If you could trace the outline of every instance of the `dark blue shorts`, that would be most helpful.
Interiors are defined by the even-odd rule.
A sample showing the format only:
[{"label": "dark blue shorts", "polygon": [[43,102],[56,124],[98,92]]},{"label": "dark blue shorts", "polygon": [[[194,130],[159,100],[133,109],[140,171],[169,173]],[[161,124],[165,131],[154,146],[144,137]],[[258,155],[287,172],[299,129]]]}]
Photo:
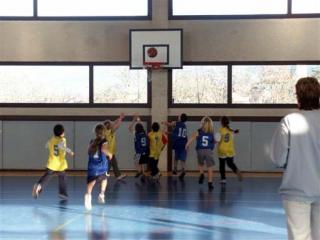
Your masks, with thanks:
[{"label": "dark blue shorts", "polygon": [[182,149],[177,149],[173,150],[175,151],[175,158],[173,159],[177,160],[186,161],[187,155],[187,153],[185,149],[184,148]]}]

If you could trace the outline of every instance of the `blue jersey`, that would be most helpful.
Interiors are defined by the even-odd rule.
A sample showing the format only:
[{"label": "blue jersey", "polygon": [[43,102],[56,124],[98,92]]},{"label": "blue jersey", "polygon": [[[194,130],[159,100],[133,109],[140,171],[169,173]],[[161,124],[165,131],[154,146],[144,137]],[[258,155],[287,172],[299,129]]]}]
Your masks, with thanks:
[{"label": "blue jersey", "polygon": [[138,154],[146,154],[148,150],[148,139],[144,131],[139,133],[135,133],[135,140],[134,138],[135,144],[135,152]]},{"label": "blue jersey", "polygon": [[196,148],[196,150],[203,149],[209,149],[213,150],[214,148],[214,137],[213,133],[206,133],[201,129],[199,129],[198,132]]},{"label": "blue jersey", "polygon": [[176,125],[174,129],[173,130],[172,135],[172,139],[173,149],[184,149],[186,144],[188,140],[187,133],[187,129],[185,123],[181,122],[176,122]]},{"label": "blue jersey", "polygon": [[102,145],[107,142],[106,140],[102,140],[100,144],[99,145],[98,150],[93,154],[89,154],[88,169],[88,176],[98,176],[104,174],[108,171],[108,159],[106,155],[102,152]]}]

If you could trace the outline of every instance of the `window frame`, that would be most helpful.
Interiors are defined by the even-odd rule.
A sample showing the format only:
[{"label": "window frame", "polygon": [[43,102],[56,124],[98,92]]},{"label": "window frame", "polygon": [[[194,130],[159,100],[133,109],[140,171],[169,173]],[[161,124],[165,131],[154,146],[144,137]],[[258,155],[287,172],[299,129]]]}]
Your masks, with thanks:
[{"label": "window frame", "polygon": [[0,20],[7,21],[133,21],[139,21],[152,20],[152,0],[147,0],[148,2],[147,1],[148,6],[147,7],[148,11],[146,16],[62,16],[64,17],[58,16],[52,16],[48,17],[42,16],[38,16],[38,0],[33,0],[33,16],[29,17],[30,16],[0,16]]},{"label": "window frame", "polygon": [[221,108],[244,109],[250,109],[254,108],[261,109],[278,109],[283,108],[285,109],[296,108],[298,104],[270,104],[248,103],[232,103],[232,72],[233,66],[249,65],[320,65],[320,61],[220,61],[214,62],[208,61],[206,62],[184,62],[184,65],[195,65],[193,66],[201,65],[205,66],[206,65],[214,66],[225,65],[228,67],[227,84],[227,104],[223,103],[219,104],[204,104],[174,103],[172,102],[173,98],[173,90],[172,79],[173,76],[172,71],[174,70],[169,70],[168,75],[168,108]]},{"label": "window frame", "polygon": [[88,103],[6,103],[0,102],[0,108],[151,108],[152,105],[151,96],[152,83],[146,80],[147,82],[147,103],[94,103],[94,66],[127,66],[130,71],[129,62],[16,62],[12,62],[0,62],[0,66],[63,66],[88,66],[89,76],[88,80],[89,82],[89,96]]},{"label": "window frame", "polygon": [[227,20],[248,19],[280,19],[301,18],[320,18],[320,13],[312,13],[296,14],[292,13],[292,0],[287,0],[287,13],[285,14],[266,14],[234,15],[174,15],[173,12],[173,1],[175,0],[168,0],[168,20]]}]

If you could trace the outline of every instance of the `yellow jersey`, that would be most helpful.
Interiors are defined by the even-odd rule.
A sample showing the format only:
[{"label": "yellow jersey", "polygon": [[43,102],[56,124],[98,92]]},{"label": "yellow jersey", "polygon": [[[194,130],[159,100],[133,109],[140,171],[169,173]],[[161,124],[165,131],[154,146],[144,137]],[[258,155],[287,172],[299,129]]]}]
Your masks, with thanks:
[{"label": "yellow jersey", "polygon": [[149,140],[150,154],[148,155],[152,158],[157,159],[155,160],[159,159],[162,149],[164,146],[162,139],[162,132],[160,131],[156,132],[151,132],[148,134]]},{"label": "yellow jersey", "polygon": [[108,143],[108,149],[109,151],[113,156],[116,152],[116,139],[115,132],[111,129],[105,131],[105,136]]},{"label": "yellow jersey", "polygon": [[234,142],[233,135],[233,131],[225,127],[221,128],[220,128],[219,132],[221,136],[221,139],[219,143],[218,144],[218,156],[222,158],[225,157],[232,157],[235,155]]},{"label": "yellow jersey", "polygon": [[49,155],[47,164],[47,168],[54,171],[62,171],[67,170],[68,166],[65,156],[66,158],[66,148],[67,150],[66,144],[66,140],[63,136],[63,138],[54,136],[47,143],[47,147],[49,151]]}]

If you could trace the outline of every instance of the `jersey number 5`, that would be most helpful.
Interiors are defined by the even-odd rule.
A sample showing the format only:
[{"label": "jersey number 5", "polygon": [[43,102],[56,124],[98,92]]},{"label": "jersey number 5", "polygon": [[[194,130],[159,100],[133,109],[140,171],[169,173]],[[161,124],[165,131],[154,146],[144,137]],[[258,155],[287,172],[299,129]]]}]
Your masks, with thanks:
[{"label": "jersey number 5", "polygon": [[54,154],[55,156],[59,156],[59,149],[58,145],[54,145]]},{"label": "jersey number 5", "polygon": [[209,143],[209,137],[207,136],[203,136],[202,139],[202,145],[203,147],[207,147]]}]

